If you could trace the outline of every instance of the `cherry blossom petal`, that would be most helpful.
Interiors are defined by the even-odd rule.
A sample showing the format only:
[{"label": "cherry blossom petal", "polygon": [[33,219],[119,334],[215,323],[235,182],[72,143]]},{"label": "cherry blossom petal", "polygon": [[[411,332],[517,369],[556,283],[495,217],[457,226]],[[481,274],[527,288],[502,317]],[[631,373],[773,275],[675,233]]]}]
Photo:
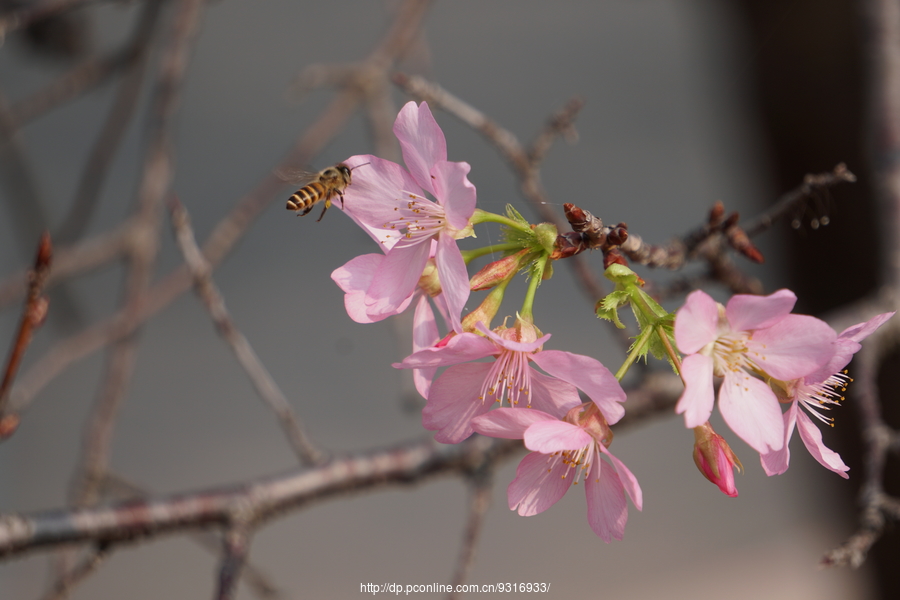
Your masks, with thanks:
[{"label": "cherry blossom petal", "polygon": [[826,447],[823,442],[822,433],[810,418],[803,412],[798,410],[797,419],[797,426],[798,432],[806,447],[810,453],[822,466],[836,473],[847,480],[850,476],[845,472],[850,469],[842,460],[839,454]]},{"label": "cherry blossom petal", "polygon": [[449,312],[450,324],[454,331],[462,332],[460,317],[470,294],[469,279],[465,263],[455,240],[448,235],[439,235],[435,259],[442,292]]},{"label": "cherry blossom petal", "polygon": [[[434,346],[440,339],[435,317],[427,298],[423,294],[418,301],[413,322],[413,353]],[[413,369],[413,378],[416,389],[427,400],[432,381],[437,371],[437,367],[428,367],[423,369]]]},{"label": "cherry blossom petal", "polygon": [[755,331],[747,344],[749,356],[771,377],[786,381],[802,377],[816,371],[831,359],[835,351],[834,342],[836,338],[835,332],[827,323],[811,316],[790,314],[784,317],[773,326]]},{"label": "cherry blossom petal", "polygon": [[359,323],[371,323],[375,321],[366,313],[365,292],[370,285],[375,272],[382,262],[384,255],[378,254],[367,254],[355,257],[334,271],[331,276],[333,280],[345,293],[345,307],[351,319]]},{"label": "cherry blossom petal", "polygon": [[771,389],[763,382],[741,371],[727,373],[719,391],[719,409],[725,421],[736,434],[755,450],[762,454],[781,449],[784,444],[784,423],[778,401]]},{"label": "cherry blossom petal", "polygon": [[561,417],[572,408],[583,403],[574,385],[557,378],[545,375],[532,369],[530,374],[531,382],[531,393],[529,406]]},{"label": "cherry blossom petal", "polygon": [[453,162],[443,161],[434,165],[431,170],[434,182],[435,196],[443,207],[449,224],[454,230],[461,231],[467,228],[476,206],[476,187],[466,178],[471,168],[467,162]]},{"label": "cherry blossom petal", "polygon": [[400,363],[393,363],[394,368],[422,368],[454,365],[464,362],[476,360],[499,353],[495,344],[479,335],[471,333],[463,333],[451,337],[446,345],[441,347],[430,347],[419,351],[407,357]]},{"label": "cherry blossom petal", "polygon": [[426,102],[417,105],[411,101],[401,109],[394,124],[393,131],[400,144],[405,164],[412,176],[421,188],[435,195],[435,191],[431,177],[431,169],[436,163],[447,160],[446,140],[442,131],[433,116]]},{"label": "cherry blossom petal", "polygon": [[555,350],[546,350],[534,354],[531,358],[534,362],[549,374],[573,385],[586,393],[600,409],[609,424],[617,423],[624,415],[625,411],[620,403],[626,401],[626,394],[616,378],[602,363],[591,357]]},{"label": "cherry blossom petal", "polygon": [[599,450],[612,461],[621,483],[636,508],[640,511],[642,510],[642,491],[636,477],[633,474],[625,465],[606,448],[600,444]]},{"label": "cherry blossom petal", "polygon": [[472,419],[472,426],[476,432],[490,437],[510,439],[522,439],[529,426],[542,421],[551,421],[558,422],[558,418],[554,416],[538,410],[523,408],[511,408],[501,407]]},{"label": "cherry blossom petal", "polygon": [[575,450],[586,447],[593,442],[593,438],[582,428],[567,422],[556,419],[555,420],[536,423],[527,429],[523,439],[527,449],[545,454],[550,454],[564,450]]},{"label": "cherry blossom petal", "polygon": [[726,318],[734,331],[747,331],[771,326],[789,314],[796,303],[796,296],[791,290],[783,289],[766,296],[739,294],[732,297],[726,305]]},{"label": "cherry blossom petal", "polygon": [[785,431],[785,440],[782,448],[768,453],[760,454],[761,465],[768,476],[778,475],[784,473],[789,467],[790,456],[789,443],[792,436],[795,425],[797,414],[801,412],[799,406],[798,402],[794,401],[791,406],[783,415]]},{"label": "cherry blossom petal", "polygon": [[717,335],[718,311],[718,305],[709,295],[700,290],[696,290],[687,296],[685,303],[677,312],[674,327],[675,338],[679,350],[686,354],[693,354],[716,339]]},{"label": "cherry blossom petal", "polygon": [[846,367],[852,359],[853,355],[861,349],[861,342],[875,331],[895,313],[891,312],[878,315],[866,322],[860,323],[844,330],[835,341],[835,354],[826,365],[814,373],[806,377],[807,382],[822,382],[831,375],[840,371]]},{"label": "cherry blossom petal", "polygon": [[494,402],[480,400],[481,388],[491,366],[491,363],[466,363],[447,368],[432,385],[422,415],[423,425],[426,429],[436,431],[435,440],[442,443],[459,443],[474,433],[471,423],[472,419],[490,410]]},{"label": "cherry blossom petal", "polygon": [[627,520],[627,505],[622,484],[614,468],[598,458],[593,463],[591,474],[585,478],[585,490],[588,512],[588,519],[590,527],[604,542],[609,543],[614,539],[622,541]]},{"label": "cherry blossom petal", "polygon": [[531,516],[545,511],[558,501],[565,494],[572,482],[572,476],[566,477],[567,468],[558,457],[553,457],[533,452],[527,455],[520,463],[517,468],[516,477],[508,486],[507,491],[509,509],[516,510],[520,516]]},{"label": "cherry blossom petal", "polygon": [[839,335],[839,339],[848,339],[856,342],[860,342],[869,336],[873,333],[890,318],[896,313],[894,312],[890,312],[880,314],[867,321],[850,327],[846,329]]},{"label": "cherry blossom petal", "polygon": [[376,241],[386,253],[399,238],[396,235],[386,238],[386,232],[397,233],[393,230],[386,230],[384,224],[397,218],[395,209],[403,192],[419,193],[419,186],[409,173],[398,164],[370,155],[356,155],[344,162],[352,168],[352,184],[345,189],[343,205],[339,199],[333,204],[348,215]]},{"label": "cherry blossom petal", "polygon": [[391,312],[398,314],[398,309],[415,291],[429,257],[430,249],[430,244],[419,244],[402,248],[396,248],[389,252],[375,273],[372,284],[367,291],[366,302],[369,314],[381,314]]},{"label": "cherry blossom petal", "polygon": [[713,409],[715,398],[713,382],[713,359],[707,356],[698,354],[686,356],[682,363],[681,376],[685,383],[685,388],[676,406],[676,414],[684,413],[686,427],[691,428],[697,427],[708,421]]}]

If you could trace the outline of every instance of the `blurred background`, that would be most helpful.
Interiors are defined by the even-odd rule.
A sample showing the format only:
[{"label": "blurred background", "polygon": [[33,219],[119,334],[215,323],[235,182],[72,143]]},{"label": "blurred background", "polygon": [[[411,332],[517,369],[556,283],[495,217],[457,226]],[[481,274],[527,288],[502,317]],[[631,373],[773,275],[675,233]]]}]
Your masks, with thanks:
[{"label": "blurred background", "polygon": [[[570,201],[657,244],[701,225],[715,200],[748,218],[760,213],[809,174],[846,162],[860,182],[837,188],[793,230],[784,222],[755,241],[768,259],[762,267],[737,259],[769,292],[788,285],[799,295],[798,312],[821,314],[875,290],[882,261],[866,153],[866,29],[857,3],[804,1],[621,0],[570,2],[456,0],[430,4],[418,38],[395,69],[432,79],[528,143],[551,115],[576,95],[587,103],[577,119],[578,143],[556,142],[542,165],[542,182],[559,213]],[[851,467],[849,483],[818,466],[794,439],[792,467],[782,476],[767,479],[749,447],[727,435],[746,468],[735,500],[726,497],[699,475],[691,459],[693,436],[673,414],[617,433],[614,451],[639,478],[645,497],[643,513],[631,508],[624,542],[605,545],[587,526],[585,500],[577,488],[542,515],[523,519],[507,509],[505,491],[519,458],[500,468],[470,583],[549,582],[551,599],[593,594],[654,598],[813,599],[897,597],[875,567],[892,555],[876,553],[861,570],[819,570],[818,560],[854,530],[860,465],[852,409],[844,408],[825,440]],[[423,436],[418,406],[403,375],[389,366],[410,352],[402,326],[352,323],[329,273],[352,257],[377,250],[371,240],[336,210],[298,220],[282,207],[294,188],[287,184],[268,194],[269,204],[213,275],[234,318],[317,442],[333,453],[365,450]],[[173,129],[174,192],[189,210],[199,241],[279,163],[335,96],[332,88],[303,90],[297,78],[310,64],[337,65],[362,61],[386,34],[400,2],[226,0],[204,3]],[[51,110],[40,110],[35,95],[78,65],[123,49],[144,16],[142,2],[72,2],[75,8],[47,31],[15,31],[0,46],[0,84],[4,137],[0,191],[0,281],[7,281],[31,261],[41,229],[58,234],[57,248],[109,232],[134,210],[144,158],[153,85],[177,3],[164,3],[152,34],[159,45],[147,56],[147,78],[107,174],[84,176],[85,166],[130,70],[124,71]],[[141,329],[137,361],[112,435],[111,470],[156,495],[194,490],[262,477],[296,468],[296,458],[194,295],[185,293]],[[254,538],[251,560],[287,598],[352,597],[365,582],[449,583],[465,524],[468,492],[458,479],[439,479],[314,505],[268,523]],[[95,352],[67,368],[34,397],[16,434],[0,446],[0,511],[31,512],[67,504],[89,414],[104,376],[104,352]],[[219,558],[180,534],[121,548],[70,596],[74,598],[185,598],[211,595]],[[54,345],[114,313],[121,302],[124,268],[116,261],[52,288],[50,318],[29,349],[20,380]],[[554,335],[546,347],[595,356],[615,372],[624,355],[565,267],[541,288],[535,310],[538,327]],[[468,161],[480,208],[500,213],[507,202],[537,221],[519,193],[515,176],[489,142],[450,115],[434,111],[447,139],[450,160]],[[0,598],[40,598],[53,574],[46,552],[0,563]],[[365,119],[357,113],[310,162],[315,170],[375,150]],[[182,262],[166,220],[153,281],[159,281]],[[21,311],[18,298],[0,312],[0,340],[11,340]],[[70,212],[78,189],[97,185],[97,209]],[[393,88],[387,100],[394,114],[410,98]],[[653,284],[673,280],[671,274],[637,268]],[[497,228],[476,229],[479,244],[498,240]],[[824,213],[831,218],[827,228],[809,224]],[[603,261],[597,252],[590,264],[599,275]],[[848,250],[848,231],[862,234]],[[257,597],[242,585],[239,598]],[[839,279],[852,269],[852,284]]]}]

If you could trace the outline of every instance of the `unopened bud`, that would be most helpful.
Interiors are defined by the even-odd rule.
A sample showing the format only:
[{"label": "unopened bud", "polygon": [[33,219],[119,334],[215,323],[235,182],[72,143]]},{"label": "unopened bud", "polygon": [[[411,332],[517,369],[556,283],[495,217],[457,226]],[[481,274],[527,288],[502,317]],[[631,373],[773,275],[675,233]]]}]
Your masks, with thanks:
[{"label": "unopened bud", "polygon": [[722,492],[731,497],[738,497],[738,492],[735,486],[733,468],[741,473],[743,469],[740,461],[723,438],[714,432],[709,422],[694,428],[695,442],[693,453],[694,462],[699,470],[708,480],[717,485]]},{"label": "unopened bud", "polygon": [[442,291],[435,259],[432,257],[427,261],[422,274],[417,285],[432,298],[440,294]]},{"label": "unopened bud", "polygon": [[516,273],[522,268],[526,256],[531,251],[528,249],[522,249],[520,251],[496,261],[490,263],[484,267],[470,279],[470,290],[475,291],[484,290],[492,288]]}]

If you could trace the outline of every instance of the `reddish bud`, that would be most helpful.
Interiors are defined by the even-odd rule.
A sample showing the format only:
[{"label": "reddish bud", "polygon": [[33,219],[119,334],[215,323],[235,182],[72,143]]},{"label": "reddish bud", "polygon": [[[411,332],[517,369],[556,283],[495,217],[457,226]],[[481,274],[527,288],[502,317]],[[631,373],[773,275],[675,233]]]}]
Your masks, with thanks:
[{"label": "reddish bud", "polygon": [[722,492],[731,497],[739,496],[735,486],[733,468],[741,473],[743,469],[740,461],[723,438],[714,432],[711,426],[708,422],[694,429],[695,441],[693,453],[694,462],[702,474],[711,482],[717,485]]}]

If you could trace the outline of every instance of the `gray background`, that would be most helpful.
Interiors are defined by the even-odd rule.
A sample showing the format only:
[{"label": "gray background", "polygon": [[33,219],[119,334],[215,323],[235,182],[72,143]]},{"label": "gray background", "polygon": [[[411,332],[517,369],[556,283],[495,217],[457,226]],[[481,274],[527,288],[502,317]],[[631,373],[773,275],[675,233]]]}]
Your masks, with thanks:
[{"label": "gray background", "polygon": [[[750,216],[784,192],[768,186],[742,85],[750,60],[734,16],[713,0],[624,0],[601,2],[437,2],[424,25],[431,57],[412,57],[403,68],[428,76],[528,141],[549,114],[575,94],[588,101],[577,122],[579,143],[554,145],[541,174],[553,202],[575,202],[610,222],[626,221],[632,232],[659,243],[698,224],[715,199]],[[817,571],[817,560],[849,532],[826,500],[843,481],[815,464],[795,440],[792,468],[783,476],[766,479],[751,449],[729,436],[747,468],[736,499],[728,499],[698,474],[691,460],[692,435],[674,415],[617,435],[613,450],[639,478],[646,502],[642,514],[631,508],[624,542],[605,545],[587,527],[584,498],[578,488],[541,516],[522,518],[506,509],[505,490],[518,460],[501,469],[471,583],[550,582],[552,598],[605,595],[654,598],[866,598],[866,571]],[[214,276],[234,317],[317,440],[333,452],[361,450],[422,435],[419,415],[402,404],[409,385],[388,365],[409,350],[389,324],[356,325],[343,312],[342,295],[327,275],[356,254],[376,251],[370,239],[334,210],[320,223],[288,215],[279,196]],[[175,191],[190,211],[201,241],[224,212],[276,163],[331,95],[319,91],[297,104],[287,92],[294,77],[307,63],[351,61],[364,57],[389,24],[389,14],[380,2],[299,3],[286,0],[232,0],[209,4],[188,75],[177,131]],[[292,469],[294,457],[194,296],[186,295],[145,326],[136,373],[115,432],[113,469],[158,493],[197,489]],[[467,491],[457,480],[438,480],[410,489],[388,490],[311,507],[265,526],[255,538],[252,557],[291,598],[357,597],[360,582],[449,583],[465,517]],[[28,511],[62,506],[79,448],[82,426],[102,371],[100,354],[75,365],[40,394],[14,438],[0,446],[0,509]],[[218,559],[178,535],[116,552],[110,562],[74,593],[73,598],[208,598]],[[85,155],[112,95],[108,86],[30,124],[23,132],[51,218],[64,214]],[[541,289],[535,309],[539,327],[553,335],[548,347],[596,356],[615,371],[622,357],[563,267],[554,279]],[[493,149],[447,114],[437,113],[453,160],[469,161],[481,208],[499,212],[508,201],[525,210],[512,176]],[[134,126],[103,195],[103,205],[90,230],[96,234],[118,222],[132,207],[143,131]],[[0,84],[10,98],[19,98],[60,74],[64,66],[27,56],[11,39],[0,51]],[[119,297],[121,270],[109,267],[72,284],[88,323],[113,311]],[[47,560],[39,555],[0,564],[0,594],[4,598],[37,598],[47,579]],[[92,12],[92,25],[102,44],[112,47],[127,33],[133,9],[103,6]],[[372,148],[359,117],[316,160],[323,167]],[[16,244],[11,217],[0,212],[0,275],[10,274],[32,252]],[[774,234],[759,240],[771,266],[763,273],[769,292],[782,286]],[[63,332],[53,321],[40,332],[27,358],[34,360]],[[167,273],[181,258],[168,236],[157,272]],[[15,309],[0,314],[0,340],[10,339],[18,317]],[[496,228],[478,230],[478,242],[496,241]],[[395,91],[397,108],[407,99]]]}]

